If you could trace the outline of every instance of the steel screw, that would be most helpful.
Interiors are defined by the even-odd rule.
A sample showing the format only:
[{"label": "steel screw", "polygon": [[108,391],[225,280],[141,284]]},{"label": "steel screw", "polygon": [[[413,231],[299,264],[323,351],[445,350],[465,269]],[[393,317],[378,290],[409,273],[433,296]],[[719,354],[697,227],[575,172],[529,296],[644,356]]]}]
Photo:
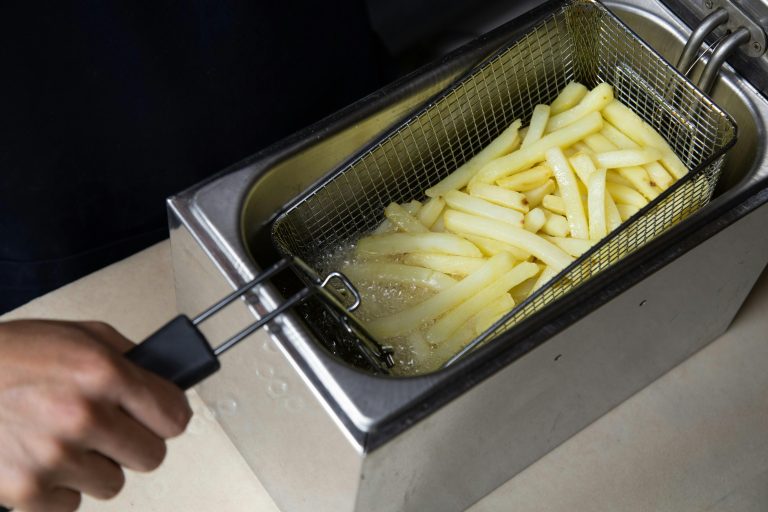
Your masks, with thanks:
[{"label": "steel screw", "polygon": [[704,4],[707,9],[711,9],[713,8],[713,4],[712,0],[706,0]]},{"label": "steel screw", "polygon": [[755,52],[762,52],[762,47],[760,43],[756,41],[754,43],[753,41],[752,47]]}]

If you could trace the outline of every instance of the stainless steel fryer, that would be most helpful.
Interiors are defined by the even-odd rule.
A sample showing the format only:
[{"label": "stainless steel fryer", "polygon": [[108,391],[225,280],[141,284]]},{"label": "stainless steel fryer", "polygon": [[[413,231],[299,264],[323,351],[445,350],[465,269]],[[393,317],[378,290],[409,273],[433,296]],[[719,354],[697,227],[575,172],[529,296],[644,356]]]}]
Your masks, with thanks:
[{"label": "stainless steel fryer", "polygon": [[[299,315],[286,313],[269,326],[270,335],[258,334],[224,359],[225,370],[197,388],[240,451],[282,510],[461,510],[706,344],[725,329],[768,259],[768,241],[761,231],[768,217],[768,158],[764,150],[768,103],[749,81],[726,65],[712,90],[712,98],[739,122],[739,140],[729,156],[714,200],[575,292],[522,322],[451,369],[416,378],[382,378],[358,371],[328,355],[316,333]],[[550,13],[551,3],[508,24],[435,63],[170,200],[172,250],[180,310],[193,315],[279,258],[268,249],[269,231],[276,213],[338,164],[501,45],[524,34]],[[669,61],[676,62],[690,29],[666,6],[654,0],[605,3]],[[256,288],[243,303],[212,319],[205,332],[217,338],[284,303],[280,282]],[[752,74],[768,62],[765,56],[750,61]],[[667,5],[677,11],[688,4],[670,0]],[[698,64],[691,74],[695,81],[704,65]]]},{"label": "stainless steel fryer", "polygon": [[[666,138],[691,172],[564,270],[557,278],[514,309],[450,360],[450,364],[485,340],[498,335],[632,252],[709,202],[724,164],[723,153],[735,142],[736,130],[733,120],[631,33],[615,16],[595,2],[578,0],[566,3],[511,46],[507,46],[379,140],[314,185],[273,222],[272,239],[282,254],[303,259],[323,274],[328,256],[341,246],[351,244],[381,223],[383,209],[390,203],[424,199],[423,191],[434,185],[482,149],[517,118],[528,121],[536,104],[551,103],[568,81],[575,80],[592,87],[604,81],[614,86],[614,95],[648,121]],[[308,322],[321,328],[320,337],[329,340],[344,340],[346,333],[318,317],[319,308],[304,308]],[[395,360],[405,361],[405,355],[394,353]]]}]

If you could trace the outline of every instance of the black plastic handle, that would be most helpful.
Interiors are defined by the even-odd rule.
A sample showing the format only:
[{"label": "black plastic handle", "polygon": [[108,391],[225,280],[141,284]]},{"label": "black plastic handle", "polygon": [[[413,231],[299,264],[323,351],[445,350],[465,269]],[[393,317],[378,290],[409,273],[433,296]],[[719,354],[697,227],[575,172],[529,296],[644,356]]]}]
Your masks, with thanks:
[{"label": "black plastic handle", "polygon": [[188,389],[200,382],[217,371],[221,367],[219,361],[205,338],[186,316],[180,315],[161,328],[143,342],[125,354],[125,357],[139,366],[171,381],[184,390]]}]

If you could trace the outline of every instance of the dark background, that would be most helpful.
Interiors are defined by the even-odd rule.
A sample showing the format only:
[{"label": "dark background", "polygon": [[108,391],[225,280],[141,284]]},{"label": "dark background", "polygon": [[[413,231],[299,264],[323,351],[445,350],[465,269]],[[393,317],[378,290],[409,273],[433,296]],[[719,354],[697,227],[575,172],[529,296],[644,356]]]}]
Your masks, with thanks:
[{"label": "dark background", "polygon": [[527,9],[529,2],[447,0],[411,1],[260,2],[243,0],[129,1],[66,0],[43,2],[5,2],[0,5],[0,304],[1,313],[167,237],[165,198],[360,98],[401,75],[449,51]]}]

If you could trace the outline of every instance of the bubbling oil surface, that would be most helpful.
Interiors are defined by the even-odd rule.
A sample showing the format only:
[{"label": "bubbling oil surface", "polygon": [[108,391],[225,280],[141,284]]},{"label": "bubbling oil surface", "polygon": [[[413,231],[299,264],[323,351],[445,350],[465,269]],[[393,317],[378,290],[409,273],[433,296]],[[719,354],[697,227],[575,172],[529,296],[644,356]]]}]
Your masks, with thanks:
[{"label": "bubbling oil surface", "polygon": [[[356,317],[365,325],[369,321],[402,311],[431,297],[435,292],[426,288],[411,284],[405,285],[393,283],[358,281],[351,280],[361,296],[361,305],[355,312]],[[392,374],[398,376],[410,376],[423,374],[438,369],[443,362],[438,360],[433,346],[426,341],[424,333],[434,322],[424,322],[418,329],[407,335],[378,340],[383,345],[391,346],[394,350],[395,366],[392,370]],[[363,262],[371,262],[370,258],[362,259],[355,254],[356,243],[350,242],[339,246],[325,254],[317,264],[318,269],[322,275],[334,270],[343,272],[345,268]],[[399,262],[398,258],[388,257],[386,261]]]}]

